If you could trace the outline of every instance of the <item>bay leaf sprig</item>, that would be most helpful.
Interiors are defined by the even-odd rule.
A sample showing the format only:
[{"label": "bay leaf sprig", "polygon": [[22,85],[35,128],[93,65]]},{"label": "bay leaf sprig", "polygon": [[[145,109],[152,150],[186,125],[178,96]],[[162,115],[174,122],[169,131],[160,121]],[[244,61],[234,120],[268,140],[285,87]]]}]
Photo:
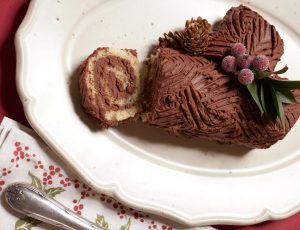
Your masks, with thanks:
[{"label": "bay leaf sprig", "polygon": [[274,72],[266,71],[258,71],[252,70],[254,74],[254,79],[252,83],[246,86],[247,88],[263,116],[264,114],[274,122],[279,118],[281,124],[284,129],[285,123],[284,104],[291,104],[297,102],[292,91],[295,89],[300,89],[300,81],[296,81],[279,79],[275,76],[284,73],[289,69],[286,65],[285,67],[279,70]]}]

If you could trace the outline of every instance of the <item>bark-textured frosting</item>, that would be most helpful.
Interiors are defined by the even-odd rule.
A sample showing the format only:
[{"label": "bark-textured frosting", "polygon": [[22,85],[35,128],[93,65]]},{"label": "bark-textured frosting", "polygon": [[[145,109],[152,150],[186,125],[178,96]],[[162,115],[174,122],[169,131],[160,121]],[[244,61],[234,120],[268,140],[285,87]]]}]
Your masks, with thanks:
[{"label": "bark-textured frosting", "polygon": [[148,65],[150,69],[145,99],[145,106],[147,111],[145,119],[150,125],[164,129],[179,136],[191,138],[201,138],[219,141],[223,143],[231,143],[243,145],[253,148],[267,148],[285,136],[297,120],[300,114],[300,91],[295,91],[294,94],[299,103],[284,106],[284,110],[286,115],[286,126],[284,132],[279,122],[273,123],[265,117],[261,117],[259,110],[245,87],[241,87],[236,78],[229,76],[218,70],[216,64],[203,57],[193,57],[168,48],[157,49],[156,54],[152,55]]},{"label": "bark-textured frosting", "polygon": [[232,44],[240,42],[246,46],[248,55],[266,55],[270,60],[270,70],[273,70],[282,55],[284,51],[284,47],[283,41],[273,25],[270,25],[264,18],[254,11],[247,7],[240,5],[242,6],[231,8],[223,19],[214,30],[214,31],[207,47],[203,54],[210,58],[221,58],[229,51]]},{"label": "bark-textured frosting", "polygon": [[120,50],[109,48],[98,48],[87,58],[82,67],[82,74],[80,80],[80,90],[82,97],[82,103],[87,112],[100,121],[101,126],[105,127],[117,125],[122,122],[126,121],[130,119],[134,119],[140,110],[140,92],[141,90],[139,74],[139,62],[137,59],[136,51],[127,49]]}]

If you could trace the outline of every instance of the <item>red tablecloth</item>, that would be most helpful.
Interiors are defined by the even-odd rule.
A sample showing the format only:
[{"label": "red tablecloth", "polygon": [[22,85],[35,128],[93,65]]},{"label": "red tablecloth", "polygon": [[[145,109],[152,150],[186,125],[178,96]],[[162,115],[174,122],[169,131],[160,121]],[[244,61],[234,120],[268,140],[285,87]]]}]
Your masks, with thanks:
[{"label": "red tablecloth", "polygon": [[[0,120],[2,120],[3,116],[7,116],[20,122],[26,125],[29,125],[24,115],[22,106],[17,93],[15,85],[15,62],[14,35],[26,12],[30,0],[0,0],[0,94],[1,92],[0,101]],[[288,219],[279,221],[271,221],[256,225],[247,227],[221,226],[217,226],[218,229],[225,230],[296,230],[300,229],[300,213]],[[8,230],[9,228],[3,228]]]}]

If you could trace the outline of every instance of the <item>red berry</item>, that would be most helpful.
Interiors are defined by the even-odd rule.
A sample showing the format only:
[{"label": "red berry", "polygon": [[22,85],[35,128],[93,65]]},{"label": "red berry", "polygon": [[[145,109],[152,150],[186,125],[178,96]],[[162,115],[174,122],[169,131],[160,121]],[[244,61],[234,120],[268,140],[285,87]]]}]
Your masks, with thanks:
[{"label": "red berry", "polygon": [[54,176],[55,174],[55,172],[54,171],[50,171],[50,175]]},{"label": "red berry", "polygon": [[246,52],[246,46],[245,48],[244,44],[240,43],[236,43],[232,45],[231,48],[231,55],[235,56],[236,57],[241,56],[239,55],[244,55]]},{"label": "red berry", "polygon": [[235,72],[236,70],[237,65],[237,61],[235,57],[233,56],[227,56],[223,58],[222,63],[222,68],[224,71],[228,73]]},{"label": "red berry", "polygon": [[5,181],[0,181],[0,185],[3,186],[5,183]]},{"label": "red berry", "polygon": [[54,166],[52,165],[50,165],[49,168],[49,170],[54,170]]},{"label": "red berry", "polygon": [[253,69],[257,71],[264,71],[268,69],[270,62],[269,64],[269,59],[264,55],[259,55],[255,57],[252,64]]},{"label": "red berry", "polygon": [[253,57],[250,56],[246,54],[242,55],[240,55],[237,59],[237,66],[242,69],[246,69],[250,67],[253,61]]},{"label": "red berry", "polygon": [[249,69],[244,69],[240,71],[238,77],[239,82],[244,85],[248,85],[252,83],[254,79],[254,75],[252,71]]},{"label": "red berry", "polygon": [[55,167],[55,172],[59,172],[60,170],[61,169],[57,167],[56,169]]}]

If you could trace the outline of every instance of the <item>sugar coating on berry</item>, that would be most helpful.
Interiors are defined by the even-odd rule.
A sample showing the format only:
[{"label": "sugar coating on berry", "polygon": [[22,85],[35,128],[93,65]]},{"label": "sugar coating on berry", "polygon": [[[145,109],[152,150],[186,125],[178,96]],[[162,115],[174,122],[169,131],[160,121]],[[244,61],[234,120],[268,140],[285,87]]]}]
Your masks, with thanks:
[{"label": "sugar coating on berry", "polygon": [[235,56],[236,57],[241,56],[239,55],[244,55],[246,52],[246,46],[245,48],[244,44],[240,43],[236,43],[232,45],[231,48],[231,55]]},{"label": "sugar coating on berry", "polygon": [[252,68],[257,71],[264,71],[268,69],[270,62],[269,64],[269,59],[264,55],[259,55],[255,57],[252,64]]},{"label": "sugar coating on berry", "polygon": [[243,69],[239,72],[238,76],[238,80],[241,84],[246,85],[248,85],[252,83],[254,79],[254,75],[252,71],[249,69]]},{"label": "sugar coating on berry", "polygon": [[236,70],[237,65],[237,61],[235,57],[233,56],[227,56],[223,58],[222,63],[222,68],[224,71],[228,73],[235,72]]},{"label": "sugar coating on berry", "polygon": [[242,69],[245,69],[250,68],[250,67],[252,64],[254,58],[252,56],[245,54],[244,55],[240,55],[237,59],[237,66]]}]

